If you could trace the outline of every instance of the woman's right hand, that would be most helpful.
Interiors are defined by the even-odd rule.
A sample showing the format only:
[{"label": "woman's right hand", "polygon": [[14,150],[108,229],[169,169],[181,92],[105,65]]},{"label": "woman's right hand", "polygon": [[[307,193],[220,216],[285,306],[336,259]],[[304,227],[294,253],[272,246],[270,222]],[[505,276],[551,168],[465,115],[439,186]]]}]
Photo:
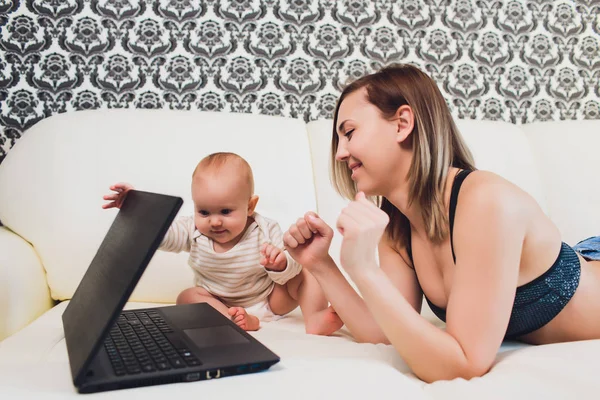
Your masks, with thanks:
[{"label": "woman's right hand", "polygon": [[133,185],[126,183],[119,183],[112,185],[109,189],[115,192],[110,194],[103,196],[103,199],[109,201],[109,202],[102,205],[103,209],[115,208],[115,207],[120,209],[129,191],[134,189]]},{"label": "woman's right hand", "polygon": [[292,224],[288,230],[283,236],[284,245],[291,257],[308,270],[310,271],[314,266],[326,260],[329,256],[328,252],[333,236],[333,230],[320,218],[313,212],[307,212],[304,217],[298,219],[295,224]]}]

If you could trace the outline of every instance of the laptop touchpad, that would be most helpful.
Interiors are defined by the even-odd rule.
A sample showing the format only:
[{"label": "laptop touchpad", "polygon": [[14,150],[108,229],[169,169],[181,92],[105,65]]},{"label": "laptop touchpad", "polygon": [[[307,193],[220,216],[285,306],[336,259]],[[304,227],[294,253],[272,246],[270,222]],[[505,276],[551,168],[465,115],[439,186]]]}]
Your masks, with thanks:
[{"label": "laptop touchpad", "polygon": [[202,348],[236,344],[250,343],[250,341],[232,328],[231,326],[225,325],[221,326],[203,328],[189,329],[183,331],[194,343],[197,347]]}]

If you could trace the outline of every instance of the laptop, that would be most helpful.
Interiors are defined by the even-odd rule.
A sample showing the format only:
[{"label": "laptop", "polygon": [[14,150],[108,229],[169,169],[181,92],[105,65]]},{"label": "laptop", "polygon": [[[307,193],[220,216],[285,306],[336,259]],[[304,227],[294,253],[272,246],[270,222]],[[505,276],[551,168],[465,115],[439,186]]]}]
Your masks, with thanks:
[{"label": "laptop", "polygon": [[162,240],[183,202],[179,197],[132,190],[127,197],[74,294],[62,317],[73,383],[80,393],[87,393],[150,385],[211,379],[266,370],[279,361],[279,357],[230,320],[206,303],[191,304],[123,311],[124,306]]}]

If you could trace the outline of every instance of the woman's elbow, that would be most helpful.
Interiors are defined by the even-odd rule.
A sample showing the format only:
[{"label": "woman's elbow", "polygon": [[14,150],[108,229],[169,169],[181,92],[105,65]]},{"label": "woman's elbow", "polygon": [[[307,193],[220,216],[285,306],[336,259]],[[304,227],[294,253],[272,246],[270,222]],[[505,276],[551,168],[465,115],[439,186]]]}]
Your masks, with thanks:
[{"label": "woman's elbow", "polygon": [[474,378],[481,377],[487,373],[491,368],[492,364],[488,362],[477,363],[475,362],[471,362],[460,370],[459,374],[457,374],[456,378],[461,378],[467,380]]},{"label": "woman's elbow", "polygon": [[383,335],[378,335],[374,333],[368,334],[370,333],[361,333],[359,334],[353,334],[354,339],[357,343],[378,344],[384,344],[389,345],[390,341]]},{"label": "woman's elbow", "polygon": [[436,381],[459,379],[469,380],[473,378],[481,377],[487,373],[492,368],[492,363],[486,362],[467,362],[461,365],[458,365],[453,368],[448,368],[448,367],[441,369],[424,367],[419,370],[413,368],[413,371],[418,378],[427,383],[432,383]]}]

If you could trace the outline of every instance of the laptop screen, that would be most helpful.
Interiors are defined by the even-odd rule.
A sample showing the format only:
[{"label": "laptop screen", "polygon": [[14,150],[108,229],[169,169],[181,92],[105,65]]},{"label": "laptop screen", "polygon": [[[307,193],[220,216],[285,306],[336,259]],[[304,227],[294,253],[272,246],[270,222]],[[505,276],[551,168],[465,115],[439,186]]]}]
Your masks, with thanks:
[{"label": "laptop screen", "polygon": [[134,190],[129,193],[74,294],[62,317],[73,382],[76,386],[83,380],[86,370],[121,311],[167,231],[183,202],[182,198]]}]

